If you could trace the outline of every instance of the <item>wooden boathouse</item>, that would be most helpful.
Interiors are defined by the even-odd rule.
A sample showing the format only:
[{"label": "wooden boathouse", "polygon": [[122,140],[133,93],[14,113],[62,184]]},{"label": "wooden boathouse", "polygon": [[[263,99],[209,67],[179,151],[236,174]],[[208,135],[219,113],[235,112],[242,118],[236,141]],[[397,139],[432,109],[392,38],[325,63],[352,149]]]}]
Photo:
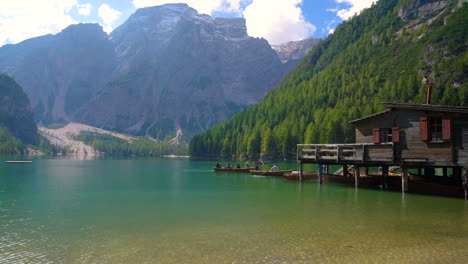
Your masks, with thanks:
[{"label": "wooden boathouse", "polygon": [[[303,164],[318,164],[319,168],[323,165],[342,165],[344,177],[349,176],[348,165],[354,165],[354,183],[357,188],[360,183],[361,176],[360,168],[364,168],[367,175],[368,167],[380,167],[381,171],[380,177],[381,187],[386,188],[390,167],[399,166],[401,170],[401,188],[403,192],[416,190],[418,186],[425,185],[434,188],[444,189],[444,186],[451,186],[453,191],[467,194],[468,140],[468,107],[458,107],[424,104],[383,103],[386,110],[348,122],[355,126],[356,144],[297,144],[297,158],[300,170],[300,176],[302,180]],[[408,170],[417,171],[409,183]],[[319,182],[323,182],[323,172],[320,168],[318,174]]]}]

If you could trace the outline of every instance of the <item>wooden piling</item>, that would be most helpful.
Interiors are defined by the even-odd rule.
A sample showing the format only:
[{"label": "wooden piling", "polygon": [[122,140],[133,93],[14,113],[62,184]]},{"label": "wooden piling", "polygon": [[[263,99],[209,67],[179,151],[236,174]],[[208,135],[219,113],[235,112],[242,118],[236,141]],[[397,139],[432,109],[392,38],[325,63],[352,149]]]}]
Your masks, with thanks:
[{"label": "wooden piling", "polygon": [[322,184],[323,184],[323,173],[322,164],[318,164],[318,173],[319,183]]},{"label": "wooden piling", "polygon": [[355,188],[358,188],[359,187],[360,173],[360,167],[356,166],[355,167]]},{"label": "wooden piling", "polygon": [[468,198],[468,167],[466,167],[465,166],[464,171],[462,178],[462,186],[464,190],[464,197],[466,201]]},{"label": "wooden piling", "polygon": [[344,177],[347,177],[348,175],[348,167],[345,163],[345,165],[343,165],[343,172],[342,172]]},{"label": "wooden piling", "polygon": [[402,176],[401,180],[402,186],[402,192],[407,192],[408,190],[408,168],[404,167],[403,168],[403,172],[401,178]]},{"label": "wooden piling", "polygon": [[382,181],[383,179],[382,188],[383,190],[387,190],[388,177],[388,173],[389,169],[388,166],[382,166]]},{"label": "wooden piling", "polygon": [[303,165],[302,161],[299,161],[299,181],[302,181],[303,177]]}]

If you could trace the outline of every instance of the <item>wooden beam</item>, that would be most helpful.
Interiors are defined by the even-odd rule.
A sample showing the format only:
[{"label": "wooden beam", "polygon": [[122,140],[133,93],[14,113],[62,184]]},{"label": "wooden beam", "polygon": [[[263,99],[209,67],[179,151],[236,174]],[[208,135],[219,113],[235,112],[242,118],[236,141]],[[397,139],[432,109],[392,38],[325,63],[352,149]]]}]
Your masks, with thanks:
[{"label": "wooden beam", "polygon": [[462,186],[464,190],[465,201],[466,200],[468,199],[468,167],[465,167],[464,170],[462,177]]},{"label": "wooden beam", "polygon": [[355,188],[358,188],[359,187],[360,173],[360,167],[356,166],[355,167]]},{"label": "wooden beam", "polygon": [[387,190],[388,176],[388,166],[382,166],[382,181],[383,179],[382,186],[382,190]]},{"label": "wooden beam", "polygon": [[343,176],[346,177],[348,176],[348,167],[345,163],[343,166]]},{"label": "wooden beam", "polygon": [[318,173],[319,183],[322,184],[323,182],[323,175],[322,164],[318,164]]},{"label": "wooden beam", "polygon": [[299,161],[299,180],[302,181],[303,177],[303,165],[302,161]]},{"label": "wooden beam", "polygon": [[402,186],[402,192],[407,192],[408,190],[408,168],[404,167],[403,166],[403,171],[401,180]]}]

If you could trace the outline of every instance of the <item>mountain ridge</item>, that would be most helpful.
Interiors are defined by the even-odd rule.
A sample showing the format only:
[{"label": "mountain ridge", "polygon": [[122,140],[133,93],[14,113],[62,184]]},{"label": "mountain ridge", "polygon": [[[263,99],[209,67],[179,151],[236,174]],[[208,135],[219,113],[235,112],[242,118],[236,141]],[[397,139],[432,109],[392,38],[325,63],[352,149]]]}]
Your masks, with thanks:
[{"label": "mountain ridge", "polygon": [[[370,8],[365,10],[359,15],[339,25],[333,34],[313,48],[303,60],[286,77],[276,88],[272,90],[257,104],[199,135],[195,136],[190,143],[191,154],[196,156],[211,155],[257,156],[268,153],[270,156],[291,157],[295,155],[297,143],[339,143],[354,142],[354,129],[347,122],[382,110],[382,102],[424,103],[426,96],[426,80],[430,81],[433,87],[432,100],[433,104],[454,105],[468,105],[468,88],[466,82],[467,31],[468,5],[464,4],[460,7],[458,1],[452,1],[442,9],[430,16],[419,17],[414,20],[404,20],[398,16],[399,10],[416,1],[380,0]],[[419,1],[414,10],[424,10],[436,0]]]},{"label": "mountain ridge", "polygon": [[37,122],[42,125],[66,122],[78,122],[106,129],[139,135],[147,135],[162,139],[169,139],[183,132],[185,140],[195,133],[200,132],[259,101],[267,91],[277,85],[285,74],[296,64],[298,60],[282,63],[277,54],[265,39],[248,37],[244,18],[214,18],[201,14],[185,4],[170,4],[139,9],[123,24],[108,35],[97,24],[84,24],[72,25],[55,35],[48,35],[24,41],[18,44],[0,47],[0,70],[14,76],[28,94]]}]

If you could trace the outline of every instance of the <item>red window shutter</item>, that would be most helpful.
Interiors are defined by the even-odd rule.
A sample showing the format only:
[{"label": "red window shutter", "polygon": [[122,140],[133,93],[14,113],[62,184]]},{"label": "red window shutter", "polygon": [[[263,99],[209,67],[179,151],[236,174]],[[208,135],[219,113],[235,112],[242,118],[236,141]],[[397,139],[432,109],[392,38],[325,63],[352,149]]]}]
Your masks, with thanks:
[{"label": "red window shutter", "polygon": [[377,144],[380,143],[380,130],[379,128],[375,128],[374,130],[373,128],[373,143]]},{"label": "red window shutter", "polygon": [[400,128],[398,127],[393,127],[392,130],[392,142],[395,143],[399,143],[400,141]]},{"label": "red window shutter", "polygon": [[442,140],[445,141],[450,141],[452,138],[452,120],[449,118],[443,118],[442,121]]},{"label": "red window shutter", "polygon": [[429,135],[428,122],[428,118],[426,117],[420,117],[419,124],[420,122],[420,139],[423,141],[429,141]]}]

